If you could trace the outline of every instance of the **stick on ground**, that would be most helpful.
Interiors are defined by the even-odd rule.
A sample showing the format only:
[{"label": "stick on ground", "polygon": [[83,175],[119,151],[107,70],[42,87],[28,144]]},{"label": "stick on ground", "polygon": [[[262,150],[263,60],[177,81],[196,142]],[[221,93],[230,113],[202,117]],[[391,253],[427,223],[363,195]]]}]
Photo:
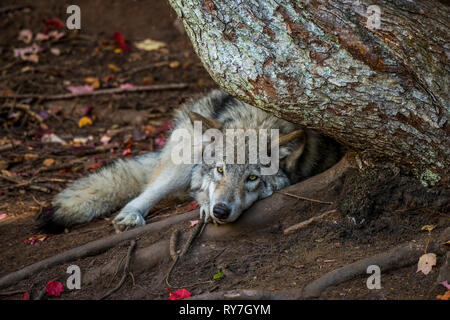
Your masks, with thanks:
[{"label": "stick on ground", "polygon": [[32,94],[20,94],[0,95],[0,98],[13,99],[27,99],[32,98],[39,99],[42,101],[57,100],[70,99],[78,97],[87,96],[105,95],[110,94],[126,93],[148,91],[156,91],[171,90],[184,89],[188,87],[188,83],[175,83],[173,84],[165,84],[142,86],[136,86],[129,88],[121,88],[101,89],[92,91],[76,93],[58,94],[54,95]]}]

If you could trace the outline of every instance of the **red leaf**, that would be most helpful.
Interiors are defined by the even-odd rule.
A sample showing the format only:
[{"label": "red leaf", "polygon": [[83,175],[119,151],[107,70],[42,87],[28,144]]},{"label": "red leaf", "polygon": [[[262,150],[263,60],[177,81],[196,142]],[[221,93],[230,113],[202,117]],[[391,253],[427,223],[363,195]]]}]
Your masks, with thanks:
[{"label": "red leaf", "polygon": [[55,296],[59,297],[62,292],[64,292],[64,288],[61,282],[57,281],[49,281],[46,286],[46,291],[48,296]]},{"label": "red leaf", "polygon": [[114,34],[114,38],[116,42],[116,47],[121,49],[124,51],[129,51],[130,49],[130,47],[126,44],[124,36],[119,32],[115,32]]},{"label": "red leaf", "polygon": [[65,26],[63,22],[60,21],[62,20],[56,19],[51,19],[47,20],[43,19],[43,21],[45,24],[45,28],[43,32],[45,35],[52,27],[59,28],[64,28]]},{"label": "red leaf", "polygon": [[190,203],[186,208],[187,211],[191,211],[197,208],[198,207],[198,203],[195,201],[194,201]]},{"label": "red leaf", "polygon": [[24,294],[23,298],[15,299],[18,300],[30,300],[29,290],[28,292],[27,290]]},{"label": "red leaf", "polygon": [[187,298],[191,296],[191,294],[188,290],[184,289],[180,289],[174,292],[173,294],[170,289],[171,288],[166,288],[169,292],[169,300],[179,300]]}]

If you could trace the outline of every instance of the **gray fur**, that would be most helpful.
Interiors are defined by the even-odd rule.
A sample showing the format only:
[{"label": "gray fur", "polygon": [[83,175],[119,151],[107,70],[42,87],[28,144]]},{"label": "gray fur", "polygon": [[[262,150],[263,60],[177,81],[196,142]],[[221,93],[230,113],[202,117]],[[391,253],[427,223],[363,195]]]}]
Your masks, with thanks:
[{"label": "gray fur", "polygon": [[[205,220],[212,220],[217,223],[225,223],[235,221],[241,213],[259,199],[269,196],[275,191],[322,171],[337,162],[342,153],[342,148],[335,142],[317,133],[273,116],[261,110],[244,103],[219,90],[214,90],[204,97],[176,112],[174,130],[182,128],[193,134],[193,124],[189,116],[189,112],[195,112],[206,118],[213,119],[223,124],[221,131],[234,128],[245,129],[279,129],[280,136],[302,129],[305,134],[304,140],[291,141],[280,148],[280,169],[275,175],[260,176],[261,164],[205,164],[175,165],[170,156],[175,144],[171,135],[163,149],[157,153],[150,153],[131,160],[118,160],[112,165],[71,184],[54,199],[55,211],[52,218],[54,222],[66,226],[83,223],[98,217],[104,216],[124,207],[114,220],[116,230],[120,231],[145,224],[145,217],[150,209],[162,198],[179,191],[189,192],[200,203],[201,215]],[[214,206],[219,203],[228,206],[232,212],[227,219],[219,219],[213,214]],[[248,180],[251,175],[258,176],[255,181]]]}]

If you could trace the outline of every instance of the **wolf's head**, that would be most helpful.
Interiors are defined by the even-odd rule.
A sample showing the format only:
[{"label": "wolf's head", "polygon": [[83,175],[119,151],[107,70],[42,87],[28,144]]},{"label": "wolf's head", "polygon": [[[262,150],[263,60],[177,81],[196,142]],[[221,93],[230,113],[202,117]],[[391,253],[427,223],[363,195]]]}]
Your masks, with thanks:
[{"label": "wolf's head", "polygon": [[[208,150],[213,152],[212,161],[205,161],[195,166],[191,178],[191,191],[193,196],[199,204],[201,217],[219,224],[233,222],[256,201],[269,196],[274,192],[290,185],[289,171],[295,169],[295,163],[302,153],[305,142],[305,137],[301,131],[294,131],[280,137],[278,141],[277,152],[279,164],[274,172],[267,174],[267,167],[273,165],[261,160],[259,152],[254,153],[248,145],[251,140],[247,135],[242,140],[236,139],[236,134],[229,140],[229,130],[223,130],[221,123],[210,119],[206,119],[199,115],[191,115],[192,120],[201,120],[205,130],[213,128],[220,134],[213,139],[208,146]],[[219,149],[227,150],[231,142],[244,144],[244,148],[232,147],[234,158],[231,164],[226,150],[218,157],[214,152],[219,143]],[[244,161],[237,161],[240,153],[245,155]],[[251,155],[253,155],[253,161],[249,161]],[[259,137],[254,140],[259,144]],[[273,144],[270,149],[273,153]]]}]

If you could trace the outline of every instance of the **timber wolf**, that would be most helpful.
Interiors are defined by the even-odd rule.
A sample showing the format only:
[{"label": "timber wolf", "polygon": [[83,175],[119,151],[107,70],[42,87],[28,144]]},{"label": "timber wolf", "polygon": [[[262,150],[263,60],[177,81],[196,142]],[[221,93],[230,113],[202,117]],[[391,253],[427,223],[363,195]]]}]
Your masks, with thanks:
[{"label": "timber wolf", "polygon": [[[213,90],[212,92],[178,111],[174,119],[174,128],[165,145],[159,152],[153,152],[126,160],[118,160],[108,167],[72,183],[55,197],[51,212],[47,218],[47,226],[60,226],[65,227],[88,222],[95,218],[104,217],[121,208],[121,210],[112,222],[118,232],[146,224],[145,219],[151,208],[164,198],[178,192],[188,192],[200,205],[200,218],[219,224],[233,222],[256,201],[269,196],[276,191],[329,168],[338,161],[342,154],[342,147],[332,140],[314,131],[278,118],[236,99],[220,90]],[[268,166],[258,155],[253,162],[247,161],[252,154],[248,147],[243,150],[246,156],[243,163],[229,163],[212,151],[212,161],[178,163],[173,159],[174,151],[179,145],[179,141],[175,139],[176,133],[182,131],[183,135],[194,134],[194,125],[196,121],[201,123],[203,132],[212,129],[224,136],[210,140],[211,145],[216,146],[219,142],[227,148],[230,144],[227,136],[230,129],[279,130],[278,161],[275,173],[262,175],[262,170]],[[188,149],[195,150],[194,142],[188,140]],[[204,141],[200,140],[201,150],[205,149]],[[246,136],[244,144],[250,140]]]}]

